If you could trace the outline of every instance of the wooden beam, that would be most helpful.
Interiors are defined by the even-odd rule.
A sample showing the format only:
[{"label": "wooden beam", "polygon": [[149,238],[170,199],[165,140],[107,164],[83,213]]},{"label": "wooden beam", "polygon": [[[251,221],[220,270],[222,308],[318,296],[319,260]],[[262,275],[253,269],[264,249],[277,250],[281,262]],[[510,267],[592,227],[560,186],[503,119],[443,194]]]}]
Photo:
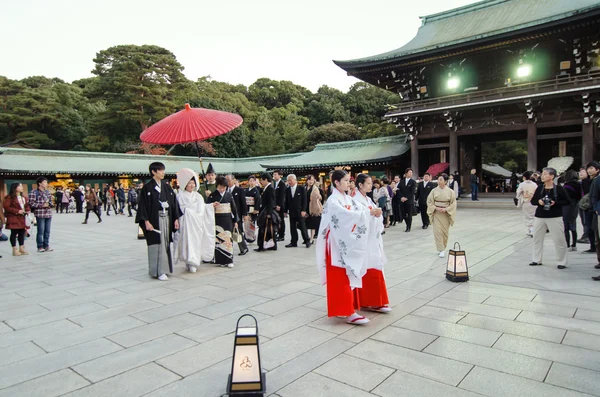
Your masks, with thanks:
[{"label": "wooden beam", "polygon": [[431,149],[446,148],[450,146],[450,144],[448,143],[439,143],[435,144],[425,144],[419,145],[418,144],[417,149],[421,150],[422,149]]},{"label": "wooden beam", "polygon": [[537,140],[561,139],[574,138],[575,138],[584,136],[582,132],[569,132],[567,133],[545,134],[542,135],[538,134],[537,136]]}]

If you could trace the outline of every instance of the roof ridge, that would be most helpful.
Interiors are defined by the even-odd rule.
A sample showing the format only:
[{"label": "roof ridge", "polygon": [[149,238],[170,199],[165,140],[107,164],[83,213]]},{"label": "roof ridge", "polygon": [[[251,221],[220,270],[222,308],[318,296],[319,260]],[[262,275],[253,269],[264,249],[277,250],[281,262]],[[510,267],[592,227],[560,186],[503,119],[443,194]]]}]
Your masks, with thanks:
[{"label": "roof ridge", "polygon": [[314,151],[319,150],[329,149],[332,147],[338,148],[351,147],[364,146],[376,143],[390,143],[405,139],[406,134],[399,134],[390,136],[366,139],[359,140],[338,142],[324,143],[320,143],[316,145]]},{"label": "roof ridge", "polygon": [[478,2],[459,7],[429,15],[419,17],[422,21],[422,25],[423,27],[426,23],[440,20],[451,17],[476,11],[493,6],[504,3],[513,1],[515,0],[483,0]]}]

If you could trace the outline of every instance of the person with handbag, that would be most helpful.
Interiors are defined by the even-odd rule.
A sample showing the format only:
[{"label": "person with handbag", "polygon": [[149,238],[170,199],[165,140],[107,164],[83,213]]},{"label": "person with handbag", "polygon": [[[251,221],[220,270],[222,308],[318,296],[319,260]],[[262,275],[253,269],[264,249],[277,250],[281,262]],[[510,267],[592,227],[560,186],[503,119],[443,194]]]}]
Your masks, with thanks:
[{"label": "person with handbag", "polygon": [[382,182],[378,178],[373,181],[374,190],[373,188],[373,200],[382,211],[382,222],[387,229],[390,226],[387,222],[387,205],[390,200],[389,195],[387,188],[383,186]]},{"label": "person with handbag", "polygon": [[216,190],[209,195],[207,204],[212,204],[215,209],[215,249],[214,262],[221,267],[234,268],[233,243],[233,239],[234,227],[237,231],[237,225],[239,218],[239,214],[233,196],[228,190],[228,186],[226,178],[222,176],[216,176]]},{"label": "person with handbag", "polygon": [[516,199],[515,197],[517,208],[522,209],[523,217],[526,227],[526,235],[533,238],[533,229],[534,217],[536,208],[530,204],[532,198],[538,186],[535,182],[531,180],[533,172],[527,171],[522,174],[522,181],[517,188]]},{"label": "person with handbag", "polygon": [[215,206],[206,204],[205,199],[198,191],[200,186],[198,174],[190,168],[183,168],[177,172],[177,179],[183,189],[177,194],[177,200],[183,214],[180,218],[180,227],[174,236],[174,262],[184,261],[187,269],[190,273],[195,273],[201,262],[211,262],[215,254]]},{"label": "person with handbag", "polygon": [[86,189],[85,199],[86,205],[86,212],[85,219],[81,224],[87,224],[88,222],[90,212],[94,212],[98,219],[97,223],[101,223],[102,221],[99,211],[100,206],[100,202],[94,190],[88,184],[85,189]]},{"label": "person with handbag", "polygon": [[[27,225],[28,215],[31,210],[27,198],[23,196],[23,187],[21,183],[12,183],[10,187],[9,193],[4,200],[3,207],[6,219],[6,228],[11,230],[10,241],[12,248],[12,255],[15,256],[28,255],[29,253],[25,249],[24,243]],[[17,247],[17,239],[18,241],[19,247]]]},{"label": "person with handbag", "polygon": [[450,227],[453,226],[457,205],[455,192],[448,187],[447,184],[449,178],[447,174],[443,173],[438,178],[438,185],[432,190],[427,199],[427,211],[433,228],[433,232],[436,248],[439,257],[444,259],[448,241]]},{"label": "person with handbag", "polygon": [[528,265],[533,266],[542,266],[543,244],[546,233],[548,231],[555,247],[558,266],[559,270],[567,268],[567,245],[564,234],[563,210],[563,206],[568,206],[570,202],[569,196],[563,187],[559,186],[554,183],[557,173],[554,168],[547,167],[543,169],[541,176],[543,184],[538,187],[531,200],[531,205],[536,208],[534,223],[532,262]]},{"label": "person with handbag", "polygon": [[245,221],[244,226],[244,233],[247,243],[252,243],[256,241],[257,237],[257,227],[256,222],[258,217],[260,205],[261,193],[257,185],[258,183],[255,176],[248,176],[248,188],[245,192],[246,204],[246,208],[248,216]]}]

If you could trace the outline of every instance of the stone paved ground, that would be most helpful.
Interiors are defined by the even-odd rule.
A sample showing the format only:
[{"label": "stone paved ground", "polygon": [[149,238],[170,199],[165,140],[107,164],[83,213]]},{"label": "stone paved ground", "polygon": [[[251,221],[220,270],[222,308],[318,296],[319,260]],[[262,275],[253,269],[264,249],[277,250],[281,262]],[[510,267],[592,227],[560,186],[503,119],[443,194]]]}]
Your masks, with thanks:
[{"label": "stone paved ground", "polygon": [[527,267],[531,247],[517,210],[459,209],[458,221],[451,235],[467,252],[473,280],[462,284],[450,283],[443,278],[444,262],[436,257],[430,230],[422,230],[417,217],[413,232],[405,234],[403,225],[390,229],[384,238],[389,259],[386,275],[393,312],[387,315],[367,314],[372,321],[365,327],[350,326],[338,319],[327,319],[323,286],[319,284],[314,262],[314,249],[295,248],[237,258],[235,269],[206,267],[196,274],[185,274],[180,266],[169,282],[158,282],[147,277],[145,243],[135,239],[136,229],[129,218],[112,216],[100,224],[81,225],[78,214],[54,217],[52,240],[55,252],[16,258],[9,256],[9,245],[1,242],[0,277],[0,396],[95,396],[222,396],[229,371],[235,322],[242,313],[254,314],[260,322],[262,363],[267,375],[268,395],[283,397],[316,396],[529,396],[560,397],[600,395],[600,284],[592,281],[594,257],[570,252],[571,268],[561,272],[555,267],[551,245],[542,268]]}]

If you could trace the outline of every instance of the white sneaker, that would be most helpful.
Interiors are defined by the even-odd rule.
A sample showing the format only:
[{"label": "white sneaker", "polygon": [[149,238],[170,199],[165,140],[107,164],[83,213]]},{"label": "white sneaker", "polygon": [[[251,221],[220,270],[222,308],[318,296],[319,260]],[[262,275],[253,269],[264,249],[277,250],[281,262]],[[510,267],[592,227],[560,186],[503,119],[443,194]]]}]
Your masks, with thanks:
[{"label": "white sneaker", "polygon": [[188,271],[191,273],[196,273],[197,270],[195,266],[191,265],[188,265]]},{"label": "white sneaker", "polygon": [[232,263],[228,263],[226,267],[229,268],[233,268],[234,266],[234,264]]},{"label": "white sneaker", "polygon": [[163,281],[167,281],[168,279],[167,275],[165,274],[161,274],[158,278],[158,280]]},{"label": "white sneaker", "polygon": [[445,251],[440,251],[438,255],[438,257],[443,258],[445,257]]},{"label": "white sneaker", "polygon": [[369,319],[355,312],[355,313],[350,316],[346,317],[346,321],[348,324],[357,325],[363,325],[368,323]]}]

